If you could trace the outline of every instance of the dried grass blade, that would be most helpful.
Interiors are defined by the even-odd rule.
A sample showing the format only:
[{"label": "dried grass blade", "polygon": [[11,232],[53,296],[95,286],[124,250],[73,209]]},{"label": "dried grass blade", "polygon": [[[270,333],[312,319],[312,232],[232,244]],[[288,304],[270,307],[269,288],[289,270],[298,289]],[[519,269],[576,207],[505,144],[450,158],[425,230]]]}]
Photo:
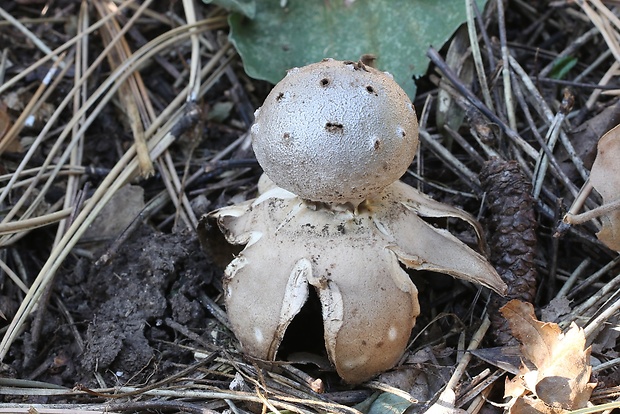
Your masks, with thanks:
[{"label": "dried grass blade", "polygon": [[[63,54],[57,59],[49,70],[37,89],[17,119],[12,126],[0,140],[0,155],[10,147],[27,122],[28,119],[45,100],[41,98],[47,90],[46,97],[58,84],[58,80],[62,78],[71,65],[64,61],[66,54]],[[56,76],[55,76],[58,69],[62,62],[63,70]],[[55,82],[51,83],[54,78]]]},{"label": "dried grass blade", "polygon": [[[118,95],[129,121],[136,145],[141,175],[148,178],[154,174],[154,169],[152,161],[149,156],[144,133],[144,125],[148,126],[155,116],[151,106],[148,102],[148,94],[140,73],[136,71],[129,76],[119,87]],[[108,60],[113,70],[117,67],[131,55],[129,45],[124,35],[135,20],[130,21],[122,32],[116,17],[112,17],[103,27],[101,31],[104,44],[115,44],[112,53],[108,54]],[[114,12],[116,6],[110,1],[97,1],[93,3],[102,18]],[[147,0],[141,7],[147,8],[153,0]]]},{"label": "dried grass blade", "polygon": [[[188,102],[195,102],[199,94],[200,88],[200,42],[197,34],[193,33],[190,37],[191,45],[191,49],[189,85],[189,93],[187,97]],[[193,0],[183,0],[183,5],[186,17],[187,24],[196,24],[196,14]]]},{"label": "dried grass blade", "polygon": [[467,0],[466,8],[468,33],[469,35],[472,54],[475,65],[476,71],[481,88],[485,104],[491,111],[495,112],[493,101],[490,92],[481,53],[476,30],[476,26],[474,18],[474,0]]},{"label": "dried grass blade", "polygon": [[66,66],[62,61],[57,55],[53,54],[52,50],[40,39],[32,32],[10,14],[5,11],[1,6],[0,9],[0,16],[11,23],[15,27],[20,31],[38,48],[46,55],[51,55],[51,58],[63,68]]},{"label": "dried grass blade", "polygon": [[[537,110],[540,117],[551,125],[555,116],[527,73],[512,56],[509,56],[510,64],[515,73],[518,75],[525,88],[532,98],[532,104]],[[564,130],[561,130],[559,136],[563,145],[569,154],[573,164],[583,179],[585,180],[589,175],[583,164],[583,162],[577,155]],[[565,186],[576,196],[577,190],[573,183],[563,179]],[[537,154],[532,158],[538,158]]]},{"label": "dried grass blade", "polygon": [[[2,221],[6,223],[18,214],[32,193],[35,187],[40,182],[40,175],[55,159],[68,134],[73,131],[73,137],[57,164],[52,170],[51,175],[42,189],[26,211],[22,215],[23,219],[30,217],[39,205],[57,174],[76,144],[101,108],[111,98],[110,94],[105,96],[88,119],[82,122],[82,118],[97,100],[113,82],[113,73],[93,94],[77,112],[57,139],[44,162],[41,169],[32,182]],[[83,83],[76,83],[71,90],[58,106],[23,158],[11,179],[0,195],[0,203],[6,199],[13,184],[21,172],[27,165],[44,138],[71,100],[109,52],[114,44],[109,44],[92,64],[81,79]],[[137,57],[123,62],[122,68],[127,70],[134,61],[140,59]],[[158,41],[165,43],[165,34],[153,40],[154,48]],[[6,245],[11,242],[5,237],[0,239],[0,245]],[[121,75],[125,78],[132,72],[124,73],[121,69],[114,72]],[[138,9],[137,13],[129,20],[132,21],[138,18],[142,9]],[[74,126],[81,122],[81,128],[77,132],[73,130]],[[149,50],[143,48],[144,54],[148,55]],[[167,34],[173,33],[177,31],[172,31]],[[113,86],[112,92],[116,90]]]},{"label": "dried grass blade", "polygon": [[[73,114],[77,113],[79,109],[87,99],[88,93],[86,79],[83,79],[83,73],[87,71],[88,67],[88,56],[89,36],[79,36],[75,51],[75,63],[74,84],[81,84],[80,93],[75,93],[73,97]],[[67,183],[63,205],[64,209],[71,209],[78,194],[79,177],[75,175],[69,175],[67,179]],[[83,0],[81,4],[78,16],[77,28],[78,34],[83,33],[88,29],[89,20],[88,3]],[[71,165],[81,165],[84,145],[83,139],[79,139],[78,144],[71,152],[70,159]],[[53,245],[56,246],[64,233],[69,221],[64,219],[60,221],[56,232],[56,236]],[[72,129],[73,138],[76,138],[79,128],[77,122]],[[83,114],[78,123],[84,122],[85,117]]]},{"label": "dried grass blade", "polygon": [[[37,276],[30,289],[28,294],[21,304],[0,343],[0,361],[4,358],[10,346],[18,335],[23,324],[36,305],[43,292],[55,273],[71,250],[79,240],[82,234],[117,190],[123,185],[135,174],[138,164],[135,158],[135,146],[132,146],[117,163],[114,168],[97,189],[90,201],[85,204],[84,208],[76,218],[60,241],[58,245],[54,247],[48,259]],[[126,62],[114,72],[120,72],[119,79],[124,80],[137,66],[143,60],[148,59],[162,50],[173,45],[189,36],[189,29],[193,27],[202,30],[209,28],[208,21],[203,21],[194,26],[184,26],[170,31],[141,48]],[[97,107],[80,128],[82,132],[88,127],[98,112],[97,108],[107,103],[119,85],[112,85],[113,80],[106,79],[99,89],[100,93],[90,98],[89,102],[94,102],[109,87],[108,93],[102,98]],[[177,111],[176,117],[171,118],[167,124],[168,128],[155,135],[149,144],[151,148],[157,147],[158,140],[166,140],[164,134],[169,132],[181,115],[181,111]],[[60,159],[60,165],[66,161],[66,156]],[[161,156],[152,152],[151,157]],[[150,127],[150,134],[155,131]],[[68,150],[74,145],[72,141]],[[51,185],[49,180],[45,186]],[[169,140],[167,146],[173,141]],[[84,112],[88,109],[83,107]]]},{"label": "dried grass blade", "polygon": [[35,217],[28,219],[24,219],[17,221],[5,223],[0,223],[0,235],[5,235],[29,231],[38,228],[52,224],[66,218],[71,214],[72,208],[69,207],[55,212]]},{"label": "dried grass blade", "polygon": [[[610,21],[610,15],[613,15],[610,10],[599,1],[593,1],[602,13],[599,13],[592,8],[587,0],[577,2],[594,26],[598,28],[606,43],[616,59],[616,61],[620,61],[620,44],[618,40],[618,32],[613,29],[612,21]],[[614,18],[613,23],[618,27],[620,26],[617,18]]]},{"label": "dried grass blade", "polygon": [[[52,184],[58,172],[67,160],[71,151],[78,141],[100,112],[102,107],[107,104],[123,81],[144,61],[189,36],[188,30],[193,26],[181,26],[158,37],[141,48],[111,74],[100,86],[74,116],[58,138],[42,166],[41,171],[45,170],[54,160],[58,163],[53,169],[51,175],[27,210],[20,217],[27,218],[32,215]],[[37,177],[1,222],[7,222],[18,214],[39,181]],[[86,118],[73,138],[68,144],[61,156],[56,155],[61,145],[72,129],[71,129],[96,102],[97,104],[90,115]],[[67,96],[59,106],[35,141],[41,141],[43,137],[49,130],[52,122],[68,104],[70,96]],[[16,171],[16,177],[21,172],[34,152],[34,148],[30,148]],[[208,30],[209,19],[197,24],[199,30]],[[0,197],[0,202],[5,198],[14,179],[12,178]],[[0,246],[6,246],[12,242],[5,237],[0,239]],[[75,94],[76,86],[71,90]]]},{"label": "dried grass blade", "polygon": [[[91,26],[83,33],[77,35],[54,50],[44,56],[36,62],[6,82],[0,85],[0,95],[6,92],[11,87],[51,59],[57,59],[60,54],[67,50],[81,39],[97,30],[111,18],[111,16],[108,18],[102,19]],[[133,0],[125,0],[122,4],[117,7],[116,13],[119,13],[129,5],[135,1]]]},{"label": "dried grass blade", "polygon": [[508,118],[509,125],[512,130],[517,130],[517,124],[514,100],[512,94],[511,80],[510,55],[507,45],[504,6],[504,2],[497,2],[497,8],[500,42],[500,48],[503,62],[502,67],[505,107]]},{"label": "dried grass blade", "polygon": [[548,150],[548,151],[541,150],[535,166],[533,181],[533,195],[534,199],[538,199],[544,182],[549,163],[549,158],[546,153],[552,154],[559,136],[562,124],[566,117],[564,113],[559,112],[555,117],[547,132],[544,143]]}]

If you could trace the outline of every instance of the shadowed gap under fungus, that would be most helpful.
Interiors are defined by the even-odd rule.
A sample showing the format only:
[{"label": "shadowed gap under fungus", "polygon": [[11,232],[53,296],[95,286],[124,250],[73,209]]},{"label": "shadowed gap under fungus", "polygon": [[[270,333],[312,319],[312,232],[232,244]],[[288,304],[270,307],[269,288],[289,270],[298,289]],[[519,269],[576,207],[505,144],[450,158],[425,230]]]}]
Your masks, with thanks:
[{"label": "shadowed gap under fungus", "polygon": [[327,353],[324,342],[324,333],[321,304],[318,296],[314,288],[310,285],[308,299],[299,312],[292,320],[286,331],[278,351],[278,359],[287,360],[298,360],[296,357],[305,354],[312,354],[327,358]]}]

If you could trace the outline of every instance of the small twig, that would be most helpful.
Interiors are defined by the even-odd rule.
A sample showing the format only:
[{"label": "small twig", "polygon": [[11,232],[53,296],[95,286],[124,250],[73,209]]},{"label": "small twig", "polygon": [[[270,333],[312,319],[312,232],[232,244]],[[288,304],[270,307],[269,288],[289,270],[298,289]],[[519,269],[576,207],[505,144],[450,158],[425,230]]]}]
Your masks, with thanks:
[{"label": "small twig", "polygon": [[583,260],[571,274],[562,286],[554,298],[560,298],[566,296],[574,284],[577,280],[577,279],[581,277],[591,262],[591,260],[588,256],[587,258]]},{"label": "small twig", "polygon": [[[493,388],[491,384],[482,390],[480,394],[476,396],[470,405],[466,410],[467,414],[477,414],[482,409],[484,404],[487,403],[487,399]],[[458,404],[457,407],[461,407]]]},{"label": "small twig", "polygon": [[[460,379],[464,373],[472,357],[471,352],[467,352],[461,359],[445,387],[444,388],[454,390]],[[477,349],[491,324],[490,320],[487,315],[485,315],[479,328],[472,337],[467,350],[470,351]]]},{"label": "small twig", "polygon": [[[201,67],[200,60],[200,45],[198,36],[196,34],[192,33],[190,37],[191,45],[190,72],[188,87],[189,92],[187,96],[187,102],[195,102],[198,97],[200,89],[200,72],[199,68]],[[193,0],[183,0],[183,5],[187,22],[187,24],[195,24],[197,20]]]},{"label": "small twig", "polygon": [[472,171],[464,164],[457,159],[454,155],[438,142],[425,130],[419,130],[419,136],[422,142],[426,145],[435,153],[448,164],[452,166],[455,169],[455,173],[461,177],[476,193],[481,193],[480,181],[479,180],[476,173]]},{"label": "small twig", "polygon": [[[145,86],[140,73],[136,71],[129,76],[126,81],[121,84],[118,91],[118,95],[129,123],[136,146],[137,155],[139,162],[141,175],[146,178],[154,174],[154,169],[149,153],[144,132],[144,128],[149,126],[152,120],[156,117],[148,99]],[[125,35],[135,21],[132,17],[122,30],[116,19],[112,18],[101,30],[102,36],[105,44],[114,44],[114,49],[107,55],[109,63],[113,69],[117,67],[131,55],[130,49]],[[109,9],[100,2],[94,2],[99,14],[103,18],[109,13]],[[153,0],[146,0],[140,7],[145,11]]]},{"label": "small twig", "polygon": [[593,373],[613,368],[619,365],[620,365],[620,356],[619,358],[615,358],[611,360],[602,363],[593,367],[592,370]]},{"label": "small twig", "polygon": [[28,38],[38,48],[46,55],[50,55],[51,58],[63,68],[66,66],[58,56],[54,54],[52,50],[40,39],[32,32],[22,24],[19,20],[15,19],[12,15],[8,13],[0,6],[0,17],[1,17],[9,22],[14,26]]},{"label": "small twig", "polygon": [[486,73],[483,62],[477,35],[476,30],[476,26],[474,18],[474,0],[467,0],[466,8],[467,16],[467,25],[471,48],[473,59],[475,66],[478,79],[486,105],[491,111],[495,111],[492,98],[489,89]]},{"label": "small twig", "polygon": [[[562,183],[574,196],[577,194],[577,190],[575,186],[560,166],[547,145],[545,145],[542,137],[538,131],[531,113],[528,106],[521,87],[518,82],[514,82],[514,91],[520,106],[534,137],[539,144],[541,149],[552,167],[552,172],[559,178]],[[516,77],[517,73],[512,75]]]},{"label": "small twig", "polygon": [[574,308],[564,321],[559,324],[561,328],[565,328],[572,322],[583,316],[586,312],[611,293],[615,293],[620,283],[620,273],[603,286],[599,291],[592,295],[584,302]]},{"label": "small twig", "polygon": [[232,328],[228,319],[227,315],[210,297],[205,294],[199,296],[199,300],[203,306],[205,306],[214,317],[223,325],[232,332]]},{"label": "small twig", "polygon": [[468,198],[478,199],[480,197],[474,193],[459,191],[451,188],[447,186],[440,183],[429,180],[428,177],[424,177],[408,169],[406,173],[415,178],[418,182],[423,183],[431,188],[433,188],[449,194],[453,194]]},{"label": "small twig", "polygon": [[501,377],[506,374],[506,371],[499,369],[489,375],[477,384],[473,386],[470,390],[468,390],[461,395],[458,395],[455,405],[456,407],[460,407],[477,397],[480,393],[485,391]]},{"label": "small twig", "polygon": [[23,292],[27,294],[28,292],[28,288],[25,284],[13,270],[2,260],[0,260],[0,269],[6,273],[9,277]]},{"label": "small twig", "polygon": [[[620,62],[615,61],[609,68],[603,76],[598,83],[599,86],[604,86],[608,84],[613,78],[617,77],[620,69]],[[589,109],[590,109],[595,105],[604,89],[600,88],[596,88],[592,93],[586,102],[584,106]]]},{"label": "small twig", "polygon": [[472,159],[481,166],[484,164],[485,160],[461,134],[451,128],[445,124],[444,129],[467,153],[470,157]]},{"label": "small twig", "polygon": [[617,298],[609,307],[599,314],[596,318],[591,321],[585,326],[584,331],[585,335],[591,339],[593,334],[597,332],[600,327],[613,315],[620,309],[620,298]]},{"label": "small twig", "polygon": [[5,78],[5,73],[7,65],[8,59],[8,53],[9,49],[8,48],[4,48],[0,57],[0,85],[4,84]]},{"label": "small twig", "polygon": [[[80,37],[75,50],[74,83],[80,83],[83,73],[88,67],[89,37]],[[70,175],[67,180],[65,195],[63,203],[63,208],[71,208],[76,204],[75,200],[78,196],[80,181],[80,177],[75,175]],[[78,32],[87,30],[89,19],[88,5],[83,1],[80,6],[77,25]],[[80,93],[75,93],[73,99],[73,114],[77,113],[82,104],[87,99],[88,93],[87,83],[83,81]],[[71,165],[82,165],[84,145],[84,140],[79,140],[79,142],[72,151],[70,161]],[[67,219],[63,219],[58,225],[54,241],[53,246],[57,245],[73,217]],[[73,135],[77,134],[79,122],[73,125]],[[80,203],[84,202],[84,193],[82,193],[80,199]],[[86,117],[83,115],[81,121]]]},{"label": "small twig", "polygon": [[396,395],[412,404],[416,404],[420,402],[409,394],[409,393],[402,390],[394,387],[390,385],[377,381],[367,381],[364,385],[370,389],[374,389]]},{"label": "small twig", "polygon": [[[613,31],[609,24],[610,21],[614,23],[618,29],[620,28],[620,24],[618,24],[618,20],[608,8],[598,1],[593,1],[602,12],[602,15],[597,13],[594,9],[591,8],[587,1],[577,1],[578,4],[601,34],[614,56],[616,61],[620,61],[620,45],[617,32]],[[608,20],[606,21],[602,20],[604,16]]]},{"label": "small twig", "polygon": [[133,0],[125,0],[122,4],[118,5],[115,13],[108,16],[96,22],[83,33],[79,34],[44,56],[25,70],[20,72],[20,73],[4,83],[0,83],[0,95],[4,94],[8,89],[27,76],[51,59],[57,59],[61,53],[67,50],[81,39],[96,31],[108,21],[114,15],[120,13],[129,5],[135,1]]},{"label": "small twig", "polygon": [[608,90],[616,90],[620,89],[620,85],[615,84],[611,85],[605,85],[589,83],[558,79],[548,78],[544,78],[539,76],[534,79],[538,82],[541,83],[555,84],[569,86],[576,88],[591,89],[599,89],[603,91]]},{"label": "small twig", "polygon": [[169,327],[190,339],[199,344],[205,348],[211,351],[217,351],[218,349],[217,347],[201,338],[200,336],[193,332],[183,325],[182,325],[175,321],[170,318],[165,318],[165,324]]},{"label": "small twig", "polygon": [[547,77],[549,74],[561,60],[567,57],[571,56],[579,50],[583,46],[593,38],[599,34],[599,31],[596,27],[591,29],[574,40],[563,50],[559,53],[556,56],[549,64],[540,70],[538,74],[538,79]]},{"label": "small twig", "polygon": [[315,378],[311,376],[303,371],[297,368],[292,365],[286,364],[280,365],[284,370],[288,371],[291,375],[299,380],[310,389],[314,392],[320,394],[325,392],[325,384],[321,378]]},{"label": "small twig", "polygon": [[505,134],[513,140],[530,158],[537,158],[537,151],[532,147],[512,129],[507,125],[493,112],[487,107],[468,89],[460,82],[458,78],[445,63],[437,51],[432,47],[427,50],[427,55],[438,68],[450,81],[461,94],[474,106],[488,118],[499,126]]},{"label": "small twig", "polygon": [[500,38],[500,46],[503,64],[502,65],[502,71],[504,91],[504,95],[506,110],[510,127],[513,131],[517,129],[517,125],[514,102],[512,94],[510,62],[509,57],[510,54],[507,45],[506,32],[504,8],[504,4],[501,0],[496,2],[497,6],[499,32]]},{"label": "small twig", "polygon": [[559,111],[554,118],[548,130],[543,144],[543,148],[546,147],[548,151],[541,150],[535,166],[533,181],[533,191],[532,195],[534,199],[538,199],[542,188],[549,162],[549,158],[547,154],[552,154],[560,134],[562,124],[566,118],[566,112],[562,111]]},{"label": "small twig", "polygon": [[[534,99],[534,102],[539,112],[547,122],[551,123],[554,117],[553,113],[525,71],[511,55],[510,58],[510,64],[513,69],[519,76],[527,90]],[[560,139],[562,143],[569,155],[573,164],[583,179],[586,180],[589,175],[583,164],[583,161],[577,155],[565,132],[562,130],[560,133]]]},{"label": "small twig", "polygon": [[76,386],[77,390],[83,391],[88,394],[100,397],[109,398],[121,398],[144,394],[149,391],[156,390],[161,387],[172,383],[181,378],[185,377],[194,372],[199,368],[214,361],[218,356],[220,352],[211,352],[208,356],[180,371],[172,375],[161,380],[145,386],[141,388],[135,388],[124,391],[118,393],[114,392],[111,393],[106,390],[91,390],[81,385]]},{"label": "small twig", "polygon": [[588,277],[578,285],[567,295],[568,299],[574,299],[578,293],[587,287],[590,286],[600,279],[601,277],[605,275],[619,263],[620,263],[620,254],[604,266],[594,273]]},{"label": "small twig", "polygon": [[[57,80],[62,78],[70,66],[67,62],[63,62],[67,54],[60,55],[60,57],[48,71],[46,75],[33,95],[11,127],[1,138],[0,143],[0,154],[6,151],[6,150],[26,124],[32,115],[36,110],[45,100],[41,99],[45,91],[53,91],[58,82],[54,82],[53,86],[49,86],[55,78]],[[63,70],[56,76],[56,74],[58,67],[61,63],[65,63],[63,66]],[[69,63],[72,61],[72,57],[69,58]]]},{"label": "small twig", "polygon": [[620,209],[620,199],[619,199],[602,205],[583,213],[575,214],[567,213],[564,217],[563,221],[570,225],[581,224],[599,217],[610,213],[616,210]]},{"label": "small twig", "polygon": [[4,223],[0,223],[0,235],[7,235],[25,231],[28,231],[55,223],[69,216],[73,210],[72,207],[28,219],[22,219],[18,221]]}]

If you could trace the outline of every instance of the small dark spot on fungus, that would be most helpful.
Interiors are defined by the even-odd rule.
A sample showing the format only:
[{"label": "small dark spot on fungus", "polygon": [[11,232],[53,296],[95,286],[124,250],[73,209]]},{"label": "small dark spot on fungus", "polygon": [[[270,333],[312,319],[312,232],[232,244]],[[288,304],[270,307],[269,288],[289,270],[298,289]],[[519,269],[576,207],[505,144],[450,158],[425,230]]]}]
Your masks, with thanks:
[{"label": "small dark spot on fungus", "polygon": [[367,345],[367,342],[364,340],[362,340],[361,343],[364,347],[365,346]]},{"label": "small dark spot on fungus", "polygon": [[374,148],[375,150],[379,150],[381,146],[381,142],[378,138],[377,140],[375,140],[374,144]]},{"label": "small dark spot on fungus", "polygon": [[325,129],[330,132],[333,133],[342,133],[344,128],[342,124],[337,123],[327,122],[325,126]]},{"label": "small dark spot on fungus", "polygon": [[285,132],[283,135],[283,139],[286,141],[289,141],[291,137],[291,134],[289,132]]},{"label": "small dark spot on fungus", "polygon": [[280,92],[276,97],[276,101],[278,101],[278,102],[282,100],[284,97],[284,93]]},{"label": "small dark spot on fungus", "polygon": [[378,348],[380,348],[385,344],[383,343],[385,342],[381,341],[379,342],[375,345],[377,349]]},{"label": "small dark spot on fungus", "polygon": [[371,54],[363,54],[360,58],[360,62],[361,62],[365,65],[370,67],[375,68],[375,62],[377,58],[375,55]]},{"label": "small dark spot on fungus", "polygon": [[343,63],[346,65],[352,65],[354,70],[362,70],[366,72],[370,72],[369,71],[361,60],[357,62],[351,61],[344,61]]},{"label": "small dark spot on fungus", "polygon": [[369,86],[366,86],[367,93],[368,92],[375,95],[376,96],[378,95],[372,86],[368,85]]},{"label": "small dark spot on fungus", "polygon": [[324,78],[320,80],[320,85],[323,87],[327,87],[325,86],[329,85],[330,81],[328,78]]}]

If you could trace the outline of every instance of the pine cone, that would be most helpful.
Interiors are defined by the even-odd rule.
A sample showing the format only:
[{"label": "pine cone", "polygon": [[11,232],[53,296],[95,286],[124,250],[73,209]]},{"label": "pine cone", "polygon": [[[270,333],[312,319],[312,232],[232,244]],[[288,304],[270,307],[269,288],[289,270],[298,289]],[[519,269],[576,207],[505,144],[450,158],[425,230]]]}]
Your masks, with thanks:
[{"label": "pine cone", "polygon": [[480,174],[480,180],[483,188],[486,192],[486,212],[483,222],[487,231],[487,237],[490,247],[490,260],[508,287],[508,293],[504,298],[494,293],[490,305],[490,316],[494,330],[495,341],[497,345],[505,345],[514,341],[507,322],[498,310],[511,299],[518,299],[530,303],[534,301],[537,288],[537,273],[534,261],[536,254],[535,250],[537,242],[536,231],[537,224],[534,212],[534,201],[531,195],[532,188],[530,183],[524,175],[515,161],[505,161],[495,158],[485,164]]}]

